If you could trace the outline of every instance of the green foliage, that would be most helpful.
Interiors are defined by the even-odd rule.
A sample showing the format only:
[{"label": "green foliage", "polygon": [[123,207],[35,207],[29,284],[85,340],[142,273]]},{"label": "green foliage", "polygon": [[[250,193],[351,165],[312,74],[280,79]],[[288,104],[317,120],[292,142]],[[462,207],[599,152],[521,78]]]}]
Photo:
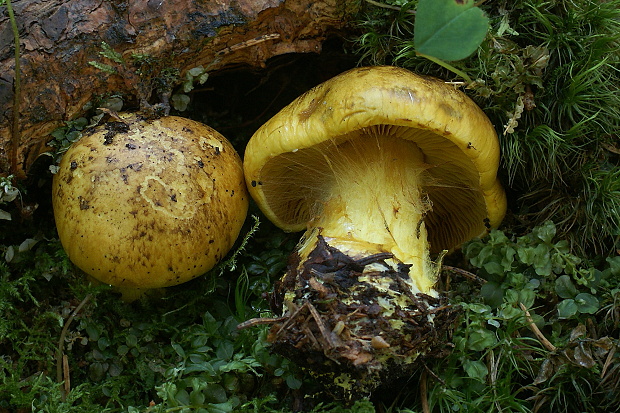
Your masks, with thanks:
[{"label": "green foliage", "polygon": [[89,123],[87,119],[83,117],[81,117],[74,120],[65,122],[65,126],[60,127],[51,132],[51,137],[53,138],[48,145],[54,149],[46,154],[53,158],[53,162],[51,169],[54,174],[57,170],[57,166],[64,154],[74,142],[78,141],[82,136],[82,131],[87,127]]},{"label": "green foliage", "polygon": [[[124,66],[126,63],[121,54],[112,49],[110,45],[105,42],[101,42],[101,48],[102,50],[98,53],[102,56],[110,60],[118,65]],[[110,74],[114,74],[118,73],[118,69],[115,66],[97,61],[89,61],[88,63],[92,66],[106,73]]]},{"label": "green foliage", "polygon": [[[10,175],[6,177],[0,177],[0,205],[14,201],[18,196],[20,194],[19,189],[14,186],[13,175]],[[11,220],[12,218],[10,213],[1,209],[0,210],[0,220]]]},{"label": "green foliage", "polygon": [[[517,236],[494,230],[487,239],[470,241],[463,249],[464,255],[486,281],[479,290],[466,284],[457,284],[453,289],[453,302],[458,302],[464,310],[462,325],[454,332],[454,354],[432,366],[440,379],[430,391],[429,402],[441,411],[476,411],[498,410],[513,412],[547,411],[596,412],[598,405],[610,405],[606,398],[611,387],[619,385],[617,376],[608,370],[618,368],[620,360],[614,355],[620,344],[612,337],[617,328],[617,290],[620,285],[620,257],[608,258],[599,271],[570,252],[566,240],[557,240],[556,227],[552,222],[547,222],[525,235]],[[613,326],[598,325],[594,320],[604,309],[615,318]],[[549,342],[543,342],[535,329],[547,336]]]},{"label": "green foliage", "polygon": [[[473,56],[453,63],[454,68],[447,71],[420,57],[415,45],[420,24],[413,24],[411,9],[424,6],[425,2],[386,2],[391,7],[378,7],[373,3],[365,8],[358,25],[361,33],[356,42],[358,55],[365,64],[396,64],[420,73],[454,80],[454,73],[460,72],[473,80],[465,90],[487,113],[498,130],[502,152],[502,173],[506,183],[512,187],[517,217],[537,225],[549,220],[554,220],[560,234],[566,234],[572,247],[590,255],[605,254],[618,249],[620,226],[620,199],[617,185],[620,174],[620,156],[617,139],[620,128],[620,91],[617,86],[620,80],[620,1],[570,0],[521,0],[506,3],[480,2],[480,7],[488,18],[490,30]],[[452,46],[445,45],[445,53],[451,53]]]},{"label": "green foliage", "polygon": [[522,302],[528,309],[533,306],[536,296],[545,297],[556,295],[563,300],[558,305],[558,314],[560,318],[576,317],[581,314],[594,314],[599,308],[599,303],[595,295],[600,288],[609,287],[610,272],[605,273],[596,269],[582,265],[582,260],[571,253],[567,240],[554,241],[556,234],[556,228],[552,221],[547,221],[544,225],[534,228],[532,232],[513,241],[507,238],[505,234],[496,230],[492,231],[487,241],[471,241],[464,249],[465,254],[473,265],[481,270],[479,274],[489,281],[480,290],[487,303],[498,307],[506,300],[515,306]]},{"label": "green foliage", "polygon": [[471,55],[479,46],[487,34],[488,26],[488,20],[480,9],[474,6],[474,0],[459,1],[453,0],[420,0],[417,5],[414,32],[414,39],[415,49],[418,54],[432,56],[439,59],[449,61],[461,60]]},{"label": "green foliage", "polygon": [[183,82],[181,86],[181,91],[173,94],[171,99],[174,108],[179,111],[182,112],[186,110],[190,102],[190,98],[187,94],[194,89],[195,84],[203,85],[208,80],[209,72],[202,66],[197,66],[187,71]]}]

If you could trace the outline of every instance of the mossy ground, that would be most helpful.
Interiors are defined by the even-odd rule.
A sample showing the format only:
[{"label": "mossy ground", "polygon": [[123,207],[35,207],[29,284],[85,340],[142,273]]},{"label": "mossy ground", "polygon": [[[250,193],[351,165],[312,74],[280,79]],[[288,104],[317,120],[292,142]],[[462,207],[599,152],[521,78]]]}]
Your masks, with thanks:
[{"label": "mossy ground", "polygon": [[[487,111],[499,133],[503,149],[502,172],[511,200],[511,213],[500,230],[484,240],[474,240],[448,259],[438,287],[463,311],[452,336],[453,349],[449,356],[423,364],[398,386],[375,391],[370,400],[345,406],[322,393],[316,380],[292,363],[268,351],[266,324],[238,332],[235,325],[250,318],[271,315],[266,295],[282,274],[299,235],[283,233],[264,220],[235,258],[202,278],[126,305],[107,287],[90,285],[82,273],[71,265],[58,242],[51,215],[49,158],[41,159],[21,185],[19,198],[1,207],[12,214],[13,221],[0,220],[0,411],[14,412],[162,412],[185,411],[218,412],[286,412],[303,409],[321,412],[440,412],[467,411],[541,412],[546,411],[587,412],[618,411],[620,378],[620,263],[617,251],[620,183],[618,137],[618,28],[619,2],[522,0],[508,3],[484,2],[481,6],[491,19],[491,32],[475,56],[455,64],[477,81],[467,92]],[[235,68],[210,76],[204,90],[193,89],[188,114],[222,132],[241,152],[252,131],[277,110],[310,87],[356,64],[358,60],[402,65],[419,72],[459,81],[454,75],[406,49],[412,30],[411,14],[366,3],[356,32],[361,36],[353,46],[330,40],[321,56],[288,56],[272,60],[264,72]],[[389,2],[392,7],[416,6],[401,0]],[[255,223],[250,218],[241,234],[248,234]],[[62,132],[63,137],[80,130],[73,125]]]}]

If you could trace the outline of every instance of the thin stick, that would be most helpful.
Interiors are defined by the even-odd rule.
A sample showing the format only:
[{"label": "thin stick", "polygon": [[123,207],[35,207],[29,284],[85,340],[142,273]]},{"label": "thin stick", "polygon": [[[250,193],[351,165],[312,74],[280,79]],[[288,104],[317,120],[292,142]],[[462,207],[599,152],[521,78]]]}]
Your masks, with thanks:
[{"label": "thin stick", "polygon": [[[371,0],[366,0],[366,2],[372,5],[379,7],[393,10],[400,11],[402,10],[402,8],[398,6],[390,5]],[[411,10],[406,10],[406,13],[413,14],[415,14],[415,11]]]},{"label": "thin stick", "polygon": [[275,335],[277,336],[286,328],[287,328],[302,310],[307,307],[307,303],[306,301],[303,305],[296,309],[293,313],[288,316],[284,316],[289,319],[287,319],[278,330]]},{"label": "thin stick", "polygon": [[70,372],[68,359],[67,355],[63,354],[62,359],[62,363],[64,379],[64,387],[63,385],[65,395],[69,393],[70,391],[71,386],[70,381]]},{"label": "thin stick", "polygon": [[330,331],[328,331],[323,321],[315,307],[311,303],[306,301],[311,314],[315,320],[316,324],[329,346],[332,348],[336,347],[335,345]]},{"label": "thin stick", "polygon": [[[63,360],[66,356],[64,354],[64,341],[70,325],[73,320],[84,306],[91,298],[93,294],[87,294],[85,297],[71,314],[64,325],[59,339],[56,357],[57,373],[57,383],[63,383],[63,372],[67,373],[64,378],[67,382],[69,380],[68,371],[68,362],[66,362],[66,368],[65,370]],[[66,395],[69,391],[64,387],[67,387],[66,383],[61,390],[61,399],[64,403],[66,399]]]},{"label": "thin stick", "polygon": [[524,311],[527,322],[528,320],[529,327],[546,349],[550,351],[556,351],[557,349],[552,343],[548,341],[546,337],[543,334],[538,328],[534,322],[529,312],[523,303],[519,303],[520,308]]},{"label": "thin stick", "polygon": [[424,413],[430,413],[430,410],[428,402],[427,393],[427,374],[426,370],[423,370],[420,379],[420,395],[421,399],[422,411]]},{"label": "thin stick", "polygon": [[442,265],[442,270],[444,270],[452,272],[468,278],[481,284],[485,284],[486,282],[487,281],[477,275],[465,270],[457,267],[445,265]]},{"label": "thin stick", "polygon": [[283,321],[289,317],[280,317],[272,318],[262,317],[260,318],[253,318],[238,324],[236,328],[240,330],[258,325],[265,324],[270,324]]}]

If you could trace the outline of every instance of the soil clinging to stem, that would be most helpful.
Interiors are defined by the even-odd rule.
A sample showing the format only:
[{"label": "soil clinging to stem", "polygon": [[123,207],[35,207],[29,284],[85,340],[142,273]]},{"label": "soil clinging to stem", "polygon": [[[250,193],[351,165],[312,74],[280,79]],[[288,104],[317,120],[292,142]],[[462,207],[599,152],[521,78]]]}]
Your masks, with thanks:
[{"label": "soil clinging to stem", "polygon": [[457,306],[448,305],[445,297],[436,298],[422,293],[412,293],[409,282],[409,265],[403,263],[391,264],[395,261],[392,253],[380,253],[356,259],[329,245],[320,234],[315,247],[304,262],[294,255],[285,276],[276,284],[273,294],[274,311],[285,313],[283,318],[275,319],[268,336],[274,351],[309,369],[335,397],[353,400],[370,395],[376,388],[390,383],[417,369],[424,358],[445,356],[450,350],[450,337],[460,310]]}]

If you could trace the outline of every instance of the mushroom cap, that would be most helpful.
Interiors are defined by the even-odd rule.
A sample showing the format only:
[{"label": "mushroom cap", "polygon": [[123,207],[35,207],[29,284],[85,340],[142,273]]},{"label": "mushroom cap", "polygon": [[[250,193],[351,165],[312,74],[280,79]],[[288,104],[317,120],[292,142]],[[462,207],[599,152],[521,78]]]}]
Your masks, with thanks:
[{"label": "mushroom cap", "polygon": [[[316,192],[305,190],[300,182],[321,179],[316,173],[322,160],[319,154],[322,149],[334,151],[341,142],[359,138],[364,130],[373,129],[415,142],[423,154],[427,178],[424,190],[433,207],[424,217],[432,252],[451,249],[472,238],[484,235],[490,228],[498,226],[507,210],[505,193],[497,177],[500,153],[497,135],[493,126],[481,109],[462,92],[438,79],[420,76],[402,68],[380,66],[351,69],[313,88],[284,108],[254,133],[245,150],[244,165],[246,181],[250,193],[266,216],[275,224],[286,231],[303,231],[311,219]],[[413,232],[417,223],[411,222]]]},{"label": "mushroom cap", "polygon": [[225,256],[235,242],[246,216],[248,201],[240,158],[230,143],[220,134],[206,125],[190,120],[173,116],[152,120],[145,120],[134,114],[120,114],[120,122],[109,122],[88,132],[65,153],[53,181],[53,206],[57,229],[61,242],[71,261],[88,274],[105,283],[119,287],[142,288],[157,288],[180,284],[206,272]]}]

